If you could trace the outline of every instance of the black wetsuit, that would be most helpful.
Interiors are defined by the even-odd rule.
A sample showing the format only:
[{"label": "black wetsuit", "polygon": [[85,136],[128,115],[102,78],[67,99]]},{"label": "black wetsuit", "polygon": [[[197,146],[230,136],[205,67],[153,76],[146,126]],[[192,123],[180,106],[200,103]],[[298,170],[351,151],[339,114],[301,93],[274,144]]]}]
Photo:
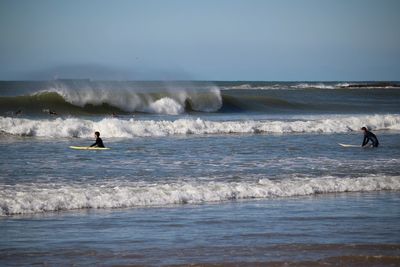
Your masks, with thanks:
[{"label": "black wetsuit", "polygon": [[93,146],[100,147],[105,147],[101,138],[99,137],[97,137],[96,140],[96,142],[89,147],[95,147]]},{"label": "black wetsuit", "polygon": [[366,131],[364,135],[364,139],[362,145],[363,146],[364,146],[370,141],[372,142],[372,146],[374,147],[378,147],[379,146],[379,142],[376,136],[376,135],[369,131]]}]

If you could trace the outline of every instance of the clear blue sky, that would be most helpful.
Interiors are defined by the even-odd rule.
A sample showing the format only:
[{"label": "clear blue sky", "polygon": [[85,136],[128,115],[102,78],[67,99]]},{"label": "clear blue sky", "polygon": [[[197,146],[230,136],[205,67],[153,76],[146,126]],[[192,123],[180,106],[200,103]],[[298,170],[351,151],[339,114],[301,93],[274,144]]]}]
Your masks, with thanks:
[{"label": "clear blue sky", "polygon": [[199,1],[179,0],[120,0],[116,1],[72,0],[63,1],[53,0],[0,0],[0,80],[21,79],[81,78],[104,79],[178,79],[213,80],[400,80],[400,0],[250,0],[205,0]]}]

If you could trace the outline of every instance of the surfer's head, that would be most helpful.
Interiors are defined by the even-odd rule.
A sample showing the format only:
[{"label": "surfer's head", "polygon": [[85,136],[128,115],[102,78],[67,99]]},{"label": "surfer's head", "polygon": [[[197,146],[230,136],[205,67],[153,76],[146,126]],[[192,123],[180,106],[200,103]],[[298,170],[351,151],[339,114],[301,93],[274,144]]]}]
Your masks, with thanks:
[{"label": "surfer's head", "polygon": [[96,137],[97,139],[100,135],[100,132],[97,131],[94,133]]},{"label": "surfer's head", "polygon": [[369,131],[368,130],[366,127],[362,127],[361,130],[365,132]]}]

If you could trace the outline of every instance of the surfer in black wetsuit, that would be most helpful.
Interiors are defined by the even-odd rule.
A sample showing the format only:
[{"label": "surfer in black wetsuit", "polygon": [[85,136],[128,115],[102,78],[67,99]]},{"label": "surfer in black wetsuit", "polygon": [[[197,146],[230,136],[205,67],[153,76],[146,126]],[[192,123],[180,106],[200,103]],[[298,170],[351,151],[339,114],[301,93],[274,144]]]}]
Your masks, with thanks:
[{"label": "surfer in black wetsuit", "polygon": [[100,134],[97,130],[94,134],[95,134],[96,142],[89,147],[100,147],[104,148],[105,147],[101,138],[100,139]]},{"label": "surfer in black wetsuit", "polygon": [[364,137],[362,145],[362,147],[366,147],[369,141],[373,142],[372,143],[372,147],[377,147],[379,146],[379,142],[376,136],[376,135],[369,131],[366,127],[362,127],[361,129],[364,133]]}]

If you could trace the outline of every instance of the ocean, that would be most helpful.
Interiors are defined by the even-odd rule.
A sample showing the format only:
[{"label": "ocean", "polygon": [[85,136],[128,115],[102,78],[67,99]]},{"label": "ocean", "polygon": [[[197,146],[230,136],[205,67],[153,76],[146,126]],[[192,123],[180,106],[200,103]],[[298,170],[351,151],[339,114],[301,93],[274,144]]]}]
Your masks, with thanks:
[{"label": "ocean", "polygon": [[[0,81],[0,266],[28,266],[33,265],[56,266],[187,266],[327,266],[400,266],[400,86],[398,82],[266,82],[134,81],[55,80],[51,81]],[[343,147],[338,143],[361,145],[363,136],[360,130],[364,125],[377,135],[380,144],[379,148]],[[99,131],[108,151],[74,150],[68,146],[87,146],[94,143],[94,131]]]}]

